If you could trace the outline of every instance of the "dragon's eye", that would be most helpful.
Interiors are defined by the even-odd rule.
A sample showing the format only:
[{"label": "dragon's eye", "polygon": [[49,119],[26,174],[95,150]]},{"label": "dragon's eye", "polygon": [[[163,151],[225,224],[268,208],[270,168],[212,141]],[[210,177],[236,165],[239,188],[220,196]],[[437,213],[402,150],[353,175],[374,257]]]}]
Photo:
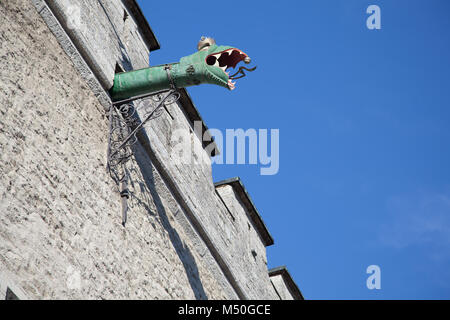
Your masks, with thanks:
[{"label": "dragon's eye", "polygon": [[209,65],[213,65],[215,64],[217,59],[216,58],[215,56],[208,56],[206,60],[207,64]]}]

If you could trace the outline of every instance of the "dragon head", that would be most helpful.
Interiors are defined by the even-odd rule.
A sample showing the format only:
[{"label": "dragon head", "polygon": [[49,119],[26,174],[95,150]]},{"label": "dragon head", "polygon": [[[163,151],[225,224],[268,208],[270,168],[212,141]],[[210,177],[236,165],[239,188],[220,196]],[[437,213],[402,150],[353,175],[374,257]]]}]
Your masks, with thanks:
[{"label": "dragon head", "polygon": [[181,59],[180,63],[188,65],[195,69],[196,76],[201,75],[203,82],[222,86],[231,90],[235,89],[235,82],[231,81],[245,76],[244,69],[251,72],[257,68],[248,69],[242,66],[241,66],[237,72],[232,75],[229,74],[229,69],[236,67],[239,62],[243,61],[247,64],[251,62],[250,58],[247,54],[236,48],[229,46],[217,46],[213,38],[202,37],[198,45],[198,52]]},{"label": "dragon head", "polygon": [[248,64],[251,60],[248,55],[236,48],[228,46],[218,46],[213,39],[202,37],[198,45],[198,51],[193,54],[184,57],[180,59],[179,63],[174,63],[135,70],[116,74],[114,78],[114,82],[113,86],[110,90],[111,97],[116,101],[151,93],[176,87],[181,88],[207,83],[221,86],[231,90],[235,89],[235,84],[232,80],[238,79],[245,76],[244,70],[252,71],[257,68],[255,67],[249,69],[241,65],[235,74],[229,75],[228,70],[236,67],[239,62],[243,61]]}]

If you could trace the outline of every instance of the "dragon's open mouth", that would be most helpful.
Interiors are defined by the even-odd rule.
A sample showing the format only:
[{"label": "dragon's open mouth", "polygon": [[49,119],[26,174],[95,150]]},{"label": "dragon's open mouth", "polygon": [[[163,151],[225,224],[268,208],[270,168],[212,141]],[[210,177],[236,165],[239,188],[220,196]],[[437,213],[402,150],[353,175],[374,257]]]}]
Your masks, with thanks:
[{"label": "dragon's open mouth", "polygon": [[208,65],[217,67],[223,70],[223,71],[229,78],[228,82],[228,86],[232,91],[235,87],[235,83],[232,82],[233,77],[228,74],[227,69],[230,68],[235,68],[238,63],[243,60],[245,60],[247,57],[249,61],[248,55],[244,53],[238,49],[234,48],[217,53],[211,54],[206,57],[206,62]]}]

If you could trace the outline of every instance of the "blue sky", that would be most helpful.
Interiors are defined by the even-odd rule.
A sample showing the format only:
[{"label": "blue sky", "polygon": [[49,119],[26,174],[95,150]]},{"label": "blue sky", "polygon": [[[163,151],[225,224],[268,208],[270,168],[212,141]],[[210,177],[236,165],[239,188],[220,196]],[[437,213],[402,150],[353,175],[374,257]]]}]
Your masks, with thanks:
[{"label": "blue sky", "polygon": [[[161,49],[150,54],[151,65],[173,62],[196,51],[196,44],[202,34],[214,37],[218,44],[234,46],[249,54],[258,70],[237,82],[237,89],[231,92],[219,87],[204,85],[187,89],[209,128],[226,129],[275,128],[280,130],[280,171],[274,176],[260,176],[259,165],[213,165],[214,181],[240,176],[275,240],[275,245],[268,247],[269,268],[285,264],[307,299],[450,299],[450,18],[450,0],[418,0],[374,1],[352,0],[250,1],[235,2],[211,1],[180,1],[168,2],[139,0],[142,9],[161,44]],[[381,267],[381,290],[368,290],[366,268],[373,263]],[[373,3],[381,8],[381,30],[368,30],[366,8]]]}]

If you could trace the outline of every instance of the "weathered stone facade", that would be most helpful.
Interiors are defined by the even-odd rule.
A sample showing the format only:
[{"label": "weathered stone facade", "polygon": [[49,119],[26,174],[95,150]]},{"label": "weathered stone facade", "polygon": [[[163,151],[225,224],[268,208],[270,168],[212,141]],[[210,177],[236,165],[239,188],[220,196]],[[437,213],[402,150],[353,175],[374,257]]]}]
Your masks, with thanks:
[{"label": "weathered stone facade", "polygon": [[[120,222],[120,197],[114,182],[106,171],[108,130],[107,109],[111,103],[107,91],[118,68],[129,70],[147,66],[149,52],[160,46],[135,2],[130,0],[95,1],[37,0],[0,1],[0,109],[0,295],[12,292],[21,299],[281,299],[268,273],[265,247],[273,243],[269,234],[241,183],[231,182],[214,186],[208,154],[195,131],[193,120],[201,120],[185,91],[181,100],[168,106],[162,115],[146,126],[134,148],[134,156],[127,166],[131,176],[128,223],[124,229]],[[192,145],[192,159],[205,159],[184,165],[174,160],[172,134],[183,131]],[[202,122],[202,133],[207,129]]]}]

